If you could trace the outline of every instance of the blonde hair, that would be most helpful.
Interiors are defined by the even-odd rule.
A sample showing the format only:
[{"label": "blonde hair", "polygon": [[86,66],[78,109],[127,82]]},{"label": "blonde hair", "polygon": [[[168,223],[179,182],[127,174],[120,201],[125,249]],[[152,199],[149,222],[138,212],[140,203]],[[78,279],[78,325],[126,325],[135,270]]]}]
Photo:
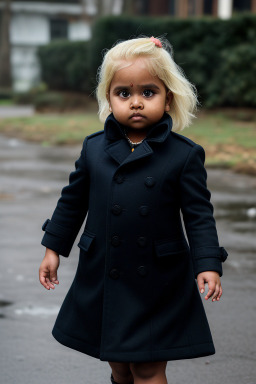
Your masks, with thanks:
[{"label": "blonde hair", "polygon": [[151,74],[158,77],[164,83],[168,90],[172,92],[173,96],[170,107],[170,112],[173,122],[173,130],[177,131],[181,130],[190,125],[196,109],[197,103],[197,98],[195,86],[190,83],[186,78],[182,70],[174,61],[172,57],[172,48],[168,40],[164,38],[159,38],[162,44],[162,48],[160,48],[148,37],[141,37],[121,42],[119,42],[109,50],[105,54],[102,64],[98,71],[98,85],[96,91],[96,95],[99,106],[99,118],[103,123],[109,114],[109,105],[107,97],[113,77],[116,71],[130,64],[123,61],[130,61],[141,57],[148,58],[147,62],[148,68]]}]

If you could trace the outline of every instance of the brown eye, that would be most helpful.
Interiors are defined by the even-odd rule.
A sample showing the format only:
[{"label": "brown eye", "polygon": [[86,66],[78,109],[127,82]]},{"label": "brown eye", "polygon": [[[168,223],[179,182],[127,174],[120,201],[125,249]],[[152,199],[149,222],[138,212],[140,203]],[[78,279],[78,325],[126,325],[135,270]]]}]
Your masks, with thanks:
[{"label": "brown eye", "polygon": [[144,90],[143,95],[148,98],[153,96],[154,94],[154,92],[152,90],[148,89],[146,90]]},{"label": "brown eye", "polygon": [[119,92],[119,96],[123,98],[127,98],[131,95],[130,94],[127,90],[123,90]]}]

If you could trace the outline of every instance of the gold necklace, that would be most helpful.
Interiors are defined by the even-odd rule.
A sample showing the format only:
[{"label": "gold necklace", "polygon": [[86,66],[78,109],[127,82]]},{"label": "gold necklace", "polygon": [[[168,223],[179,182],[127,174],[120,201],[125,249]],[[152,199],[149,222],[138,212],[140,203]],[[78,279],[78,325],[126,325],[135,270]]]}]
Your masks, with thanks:
[{"label": "gold necklace", "polygon": [[127,140],[131,147],[131,151],[133,152],[135,147],[143,142],[144,139],[140,140],[142,141],[136,142],[131,141],[126,132],[124,130],[124,134]]}]

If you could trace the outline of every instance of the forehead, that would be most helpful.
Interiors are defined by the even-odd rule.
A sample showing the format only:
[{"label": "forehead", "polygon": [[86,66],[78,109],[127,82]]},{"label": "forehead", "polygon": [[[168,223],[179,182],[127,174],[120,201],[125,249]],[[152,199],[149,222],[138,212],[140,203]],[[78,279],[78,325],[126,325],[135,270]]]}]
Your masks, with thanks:
[{"label": "forehead", "polygon": [[115,73],[112,79],[111,86],[115,85],[126,85],[132,83],[135,85],[138,84],[154,83],[158,85],[163,84],[163,83],[157,76],[152,74],[147,63],[147,59],[140,58],[133,60],[124,60],[120,61],[120,65],[118,70]]}]

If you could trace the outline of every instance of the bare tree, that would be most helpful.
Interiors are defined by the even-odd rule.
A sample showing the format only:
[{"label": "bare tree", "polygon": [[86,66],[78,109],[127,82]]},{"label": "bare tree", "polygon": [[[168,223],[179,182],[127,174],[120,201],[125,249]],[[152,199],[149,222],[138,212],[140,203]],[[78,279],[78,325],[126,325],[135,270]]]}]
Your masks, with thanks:
[{"label": "bare tree", "polygon": [[10,38],[9,34],[11,18],[11,0],[5,0],[2,10],[2,18],[0,34],[0,88],[11,89],[12,85],[11,73],[10,52]]},{"label": "bare tree", "polygon": [[114,9],[115,1],[116,0],[107,0],[109,1],[104,3],[108,5],[105,9],[105,13],[108,14],[112,14]]},{"label": "bare tree", "polygon": [[123,10],[122,12],[131,16],[134,15],[144,15],[148,14],[149,9],[152,2],[152,0],[151,1],[147,0],[124,0],[122,2],[122,6]]},{"label": "bare tree", "polygon": [[[84,0],[79,0],[81,7],[81,19],[87,21],[92,21],[96,19],[104,16],[113,14],[115,10],[119,8],[124,10],[125,7],[126,11],[131,8],[135,0],[90,0],[92,1]],[[96,9],[96,14],[93,16],[88,14],[86,10],[88,3],[92,3],[93,2]],[[119,1],[119,4],[116,3]]]},{"label": "bare tree", "polygon": [[97,8],[97,16],[99,17],[111,14],[113,13],[114,6],[115,4],[115,0],[96,0]]},{"label": "bare tree", "polygon": [[88,14],[86,8],[86,0],[79,0],[79,1],[81,8],[81,18],[82,20],[87,22],[91,20],[92,17],[89,15]]},{"label": "bare tree", "polygon": [[104,15],[104,1],[102,0],[96,0],[97,10],[97,16],[100,17]]}]

